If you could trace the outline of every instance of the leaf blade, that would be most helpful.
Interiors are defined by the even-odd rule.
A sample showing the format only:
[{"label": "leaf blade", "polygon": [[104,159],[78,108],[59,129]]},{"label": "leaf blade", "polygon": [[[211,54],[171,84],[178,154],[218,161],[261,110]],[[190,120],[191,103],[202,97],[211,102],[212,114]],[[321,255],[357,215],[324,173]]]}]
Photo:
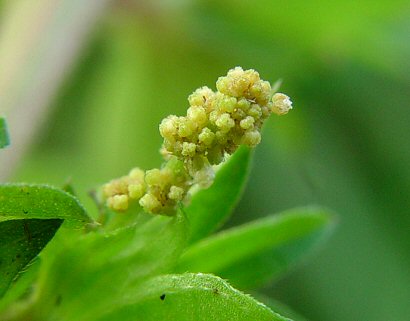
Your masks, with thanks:
[{"label": "leaf blade", "polygon": [[52,238],[62,223],[62,219],[49,219],[45,220],[35,219],[27,219],[25,220],[13,220],[0,223],[0,298],[4,295],[16,277],[38,254]]},{"label": "leaf blade", "polygon": [[[186,218],[181,215],[174,217],[157,216],[153,217],[147,214],[141,214],[143,223],[114,231],[107,234],[92,232],[82,236],[63,248],[48,248],[42,257],[43,268],[39,277],[35,306],[41,306],[43,309],[32,311],[28,309],[28,314],[33,315],[40,320],[52,320],[56,319],[64,321],[72,320],[83,321],[94,320],[96,316],[106,313],[122,302],[125,288],[134,288],[151,277],[172,271],[186,244],[187,233]],[[51,302],[59,302],[58,305],[48,304]]]},{"label": "leaf blade", "polygon": [[190,224],[191,235],[189,243],[193,243],[208,235],[217,229],[227,220],[238,200],[244,188],[250,168],[250,164],[253,153],[251,149],[245,146],[241,146],[222,166],[217,172],[213,184],[207,189],[201,190],[194,194],[190,203],[184,210],[187,214]]},{"label": "leaf blade", "polygon": [[40,268],[41,262],[40,258],[36,258],[31,262],[21,271],[19,273],[13,281],[9,288],[5,294],[0,300],[0,313],[10,306],[15,302],[19,300],[22,300],[32,293],[32,286],[37,277]]},{"label": "leaf blade", "polygon": [[271,311],[264,305],[230,286],[227,282],[213,275],[187,273],[180,275],[165,275],[154,278],[143,284],[144,291],[135,297],[135,294],[128,298],[128,303],[116,310],[96,320],[101,321],[116,320],[131,321],[142,320],[149,321],[160,320],[181,321],[200,320],[204,321],[211,320],[230,320],[243,321],[247,320],[264,321],[291,321]]},{"label": "leaf blade", "polygon": [[291,210],[221,232],[191,246],[182,256],[177,268],[178,272],[197,272],[214,273],[229,280],[233,285],[243,289],[257,287],[268,281],[279,277],[304,255],[304,252],[322,242],[334,225],[332,215],[326,210],[314,207]]},{"label": "leaf blade", "polygon": [[36,257],[53,237],[63,221],[67,221],[66,226],[79,227],[92,222],[79,202],[72,196],[60,190],[46,186],[42,186],[18,184],[6,184],[0,186],[0,298],[4,295],[17,275]]},{"label": "leaf blade", "polygon": [[265,295],[260,293],[253,292],[252,294],[258,301],[262,302],[271,309],[276,312],[282,315],[286,315],[286,316],[291,318],[294,321],[309,321],[304,317],[299,314],[299,313],[294,311],[293,309],[281,302]]},{"label": "leaf blade", "polygon": [[0,222],[9,220],[30,219],[62,219],[66,221],[66,225],[73,227],[81,227],[88,223],[93,223],[93,221],[87,214],[84,208],[75,197],[61,190],[49,186],[43,185],[13,184],[0,185]]}]

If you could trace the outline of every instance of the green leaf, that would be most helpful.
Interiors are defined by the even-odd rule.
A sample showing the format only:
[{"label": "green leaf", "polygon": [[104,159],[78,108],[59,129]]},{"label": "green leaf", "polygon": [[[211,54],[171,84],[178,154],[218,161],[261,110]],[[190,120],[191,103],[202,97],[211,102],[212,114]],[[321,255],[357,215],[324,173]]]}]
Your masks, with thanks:
[{"label": "green leaf", "polygon": [[250,167],[250,162],[252,155],[251,149],[245,146],[241,146],[221,167],[216,174],[215,180],[210,188],[198,191],[192,198],[191,203],[184,209],[190,222],[190,231],[191,229],[190,243],[194,243],[217,229],[226,221],[233,210],[244,188]]},{"label": "green leaf", "polygon": [[21,270],[25,268],[40,252],[51,239],[59,228],[63,221],[67,221],[68,226],[78,227],[91,222],[84,209],[74,197],[62,191],[46,186],[22,185],[16,185],[9,184],[5,185],[0,185],[0,297],[2,297],[9,287],[13,280]]},{"label": "green leaf", "polygon": [[294,321],[309,321],[291,308],[283,303],[276,300],[263,294],[259,293],[251,293],[252,296],[259,301],[263,303],[271,309],[276,312],[282,315],[285,315],[290,318]]},{"label": "green leaf", "polygon": [[14,302],[18,300],[22,300],[28,297],[31,292],[33,284],[38,275],[39,269],[41,264],[41,260],[38,256],[37,258],[30,262],[24,269],[20,271],[11,284],[8,290],[0,300],[0,312],[4,310],[8,307]]},{"label": "green leaf", "polygon": [[5,294],[12,282],[21,271],[33,260],[49,241],[53,236],[62,223],[62,219],[49,219],[45,220],[35,219],[29,219],[25,220],[17,220],[1,222],[0,225],[0,298]]},{"label": "green leaf", "polygon": [[333,226],[333,217],[328,211],[321,208],[310,207],[290,210],[283,213],[271,216],[237,227],[223,231],[191,246],[183,255],[176,271],[181,271],[213,273],[229,280],[233,285],[242,289],[260,286],[270,280],[278,278],[308,251],[323,240]]},{"label": "green leaf", "polygon": [[161,216],[152,217],[147,214],[141,214],[141,219],[139,224],[114,231],[108,234],[95,232],[88,233],[64,247],[57,249],[50,247],[42,256],[43,268],[40,275],[33,310],[28,309],[27,314],[34,317],[38,320],[69,320],[82,321],[95,320],[97,316],[108,312],[121,303],[128,288],[134,289],[141,283],[154,276],[172,271],[186,244],[187,233],[186,218],[181,215],[172,218]]},{"label": "green leaf", "polygon": [[208,321],[220,320],[251,321],[291,321],[273,312],[268,308],[251,297],[235,289],[222,279],[212,275],[187,273],[180,275],[165,275],[154,278],[143,284],[139,293],[131,293],[124,299],[123,306],[95,320],[102,321],[120,320],[125,321],[155,321],[159,320],[176,321],[190,321],[195,320]]},{"label": "green leaf", "polygon": [[61,219],[65,221],[65,225],[73,227],[83,227],[85,224],[94,222],[86,213],[82,206],[75,197],[61,190],[49,186],[37,185],[15,184],[7,184],[5,185],[0,185],[0,225],[2,221],[25,219]]},{"label": "green leaf", "polygon": [[6,123],[4,118],[0,117],[0,149],[5,147],[9,145],[9,138]]}]

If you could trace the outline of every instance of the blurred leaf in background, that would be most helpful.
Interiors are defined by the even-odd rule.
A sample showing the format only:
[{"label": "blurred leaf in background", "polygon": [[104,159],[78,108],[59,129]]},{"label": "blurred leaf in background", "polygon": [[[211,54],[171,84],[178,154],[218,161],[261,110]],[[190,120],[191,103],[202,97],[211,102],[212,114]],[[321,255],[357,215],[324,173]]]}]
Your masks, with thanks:
[{"label": "blurred leaf in background", "polygon": [[[113,1],[98,10],[88,8],[95,18],[87,20],[88,37],[84,37],[77,51],[83,55],[75,55],[49,91],[40,76],[46,73],[45,65],[62,66],[53,53],[64,43],[74,45],[79,43],[70,30],[80,23],[84,3],[91,6],[92,2],[48,0],[48,16],[40,6],[30,12],[30,20],[24,19],[23,1],[5,1],[2,6],[2,34],[11,29],[12,39],[29,48],[28,44],[41,44],[41,50],[29,51],[24,61],[46,61],[36,69],[24,64],[6,80],[7,85],[18,89],[20,101],[34,102],[26,88],[39,95],[40,106],[50,110],[25,157],[13,174],[13,181],[61,184],[70,175],[81,199],[90,206],[86,193],[93,186],[123,174],[136,165],[146,168],[157,166],[160,161],[157,150],[161,140],[156,125],[168,114],[182,114],[187,106],[186,97],[201,84],[212,84],[217,77],[235,65],[258,70],[264,78],[273,81],[283,77],[283,90],[291,95],[296,107],[287,117],[273,120],[266,126],[262,145],[257,150],[250,183],[234,217],[234,224],[299,205],[318,203],[334,209],[340,216],[341,223],[336,235],[316,259],[290,275],[273,288],[263,289],[266,294],[283,301],[311,320],[407,321],[410,311],[410,213],[410,149],[409,108],[410,6],[408,1],[290,1],[136,1],[131,0]],[[38,121],[29,112],[19,113],[13,109],[28,110],[25,104],[17,103],[8,112],[19,121],[28,118],[27,125]],[[0,36],[0,48],[7,48],[7,53],[22,52],[20,47],[11,46]],[[0,113],[4,113],[6,87],[0,85]],[[0,75],[5,73],[5,49],[0,51]],[[39,28],[51,16],[57,24]],[[33,35],[20,30],[24,20]]]},{"label": "blurred leaf in background", "polygon": [[5,119],[0,117],[0,149],[5,147],[9,145],[9,138],[6,124]]}]

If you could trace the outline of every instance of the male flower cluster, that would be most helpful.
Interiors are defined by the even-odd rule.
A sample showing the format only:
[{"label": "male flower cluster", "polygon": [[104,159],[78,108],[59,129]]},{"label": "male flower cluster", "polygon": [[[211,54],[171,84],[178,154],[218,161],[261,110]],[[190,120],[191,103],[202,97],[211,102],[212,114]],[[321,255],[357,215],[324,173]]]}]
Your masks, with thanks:
[{"label": "male flower cluster", "polygon": [[292,107],[289,97],[280,93],[273,94],[271,86],[269,82],[261,80],[258,73],[252,69],[244,71],[241,67],[236,67],[228,72],[227,76],[219,78],[216,84],[216,93],[207,87],[198,88],[188,99],[190,105],[185,116],[170,115],[162,121],[159,127],[160,134],[165,139],[161,151],[166,161],[162,168],[149,170],[145,172],[140,169],[134,169],[128,175],[106,184],[103,189],[109,207],[118,211],[126,210],[132,201],[138,201],[145,211],[151,213],[172,214],[177,203],[184,200],[190,188],[196,183],[205,188],[212,184],[214,176],[212,165],[220,164],[226,156],[235,152],[239,145],[256,146],[261,140],[260,130],[265,120],[273,113],[280,115],[286,114]]}]

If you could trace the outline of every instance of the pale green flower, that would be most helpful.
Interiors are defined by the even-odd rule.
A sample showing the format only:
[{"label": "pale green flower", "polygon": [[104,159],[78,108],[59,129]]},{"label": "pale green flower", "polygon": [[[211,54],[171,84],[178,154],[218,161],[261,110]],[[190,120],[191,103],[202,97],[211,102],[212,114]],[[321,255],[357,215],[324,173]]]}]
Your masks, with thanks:
[{"label": "pale green flower", "polygon": [[240,66],[228,71],[227,75],[218,79],[216,85],[216,93],[207,87],[202,87],[193,92],[188,98],[189,106],[186,116],[179,116],[172,115],[165,118],[159,126],[159,131],[164,140],[161,153],[166,161],[161,169],[152,169],[145,172],[137,168],[132,170],[128,175],[112,181],[103,187],[103,192],[107,202],[107,206],[116,211],[125,211],[131,202],[137,201],[146,212],[172,215],[178,203],[187,199],[187,194],[193,185],[198,185],[205,188],[211,185],[215,175],[212,165],[218,165],[224,160],[225,156],[231,154],[241,145],[253,147],[260,143],[261,137],[260,130],[265,120],[273,113],[280,115],[285,114],[293,107],[289,97],[280,93],[273,94],[270,83],[261,79],[258,73],[254,70],[243,70]]}]

